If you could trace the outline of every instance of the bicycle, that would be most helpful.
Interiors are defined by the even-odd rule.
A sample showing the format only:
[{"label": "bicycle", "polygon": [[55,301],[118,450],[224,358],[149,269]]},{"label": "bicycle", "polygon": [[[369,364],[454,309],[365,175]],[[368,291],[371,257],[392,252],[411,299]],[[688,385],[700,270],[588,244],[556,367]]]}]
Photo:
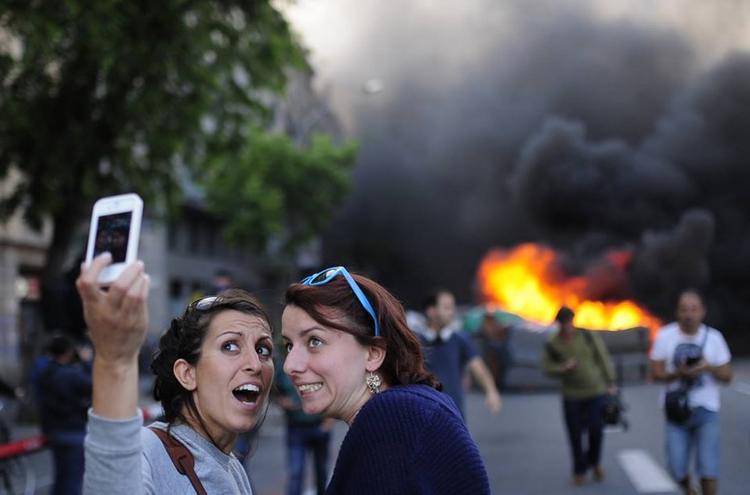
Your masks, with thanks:
[{"label": "bicycle", "polygon": [[34,495],[36,488],[36,476],[25,455],[43,448],[46,442],[43,436],[37,436],[14,441],[11,441],[10,427],[7,418],[8,413],[5,403],[0,399],[0,495]]}]

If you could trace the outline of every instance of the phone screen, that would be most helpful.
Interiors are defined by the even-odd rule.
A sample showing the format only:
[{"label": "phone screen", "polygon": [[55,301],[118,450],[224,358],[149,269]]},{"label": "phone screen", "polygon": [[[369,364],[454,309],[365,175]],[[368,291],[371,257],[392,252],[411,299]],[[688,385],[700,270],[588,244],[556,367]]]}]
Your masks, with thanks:
[{"label": "phone screen", "polygon": [[105,215],[98,217],[95,242],[94,247],[94,257],[104,252],[110,252],[112,256],[112,263],[119,263],[125,262],[129,239],[130,228],[132,217],[132,211],[127,212]]}]

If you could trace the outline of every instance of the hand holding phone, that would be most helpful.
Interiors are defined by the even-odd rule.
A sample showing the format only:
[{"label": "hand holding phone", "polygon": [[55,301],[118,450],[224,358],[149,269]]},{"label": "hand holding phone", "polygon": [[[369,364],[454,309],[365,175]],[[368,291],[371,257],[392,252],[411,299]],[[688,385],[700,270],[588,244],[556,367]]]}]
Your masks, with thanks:
[{"label": "hand holding phone", "polygon": [[102,284],[109,284],[117,278],[127,265],[137,260],[143,205],[143,200],[136,194],[130,193],[102,198],[95,203],[92,213],[85,263],[88,267],[95,257],[105,252],[109,252],[112,257],[112,263],[100,271],[97,281]]},{"label": "hand holding phone", "polygon": [[108,256],[95,257],[89,267],[82,263],[81,272],[76,283],[83,305],[83,311],[90,337],[95,349],[93,368],[93,397],[92,406],[94,413],[105,418],[116,419],[131,418],[137,414],[138,392],[138,353],[149,327],[147,303],[150,281],[142,263],[137,261],[125,267],[116,282],[117,289],[106,290],[99,282],[102,269],[108,267],[110,260]]}]

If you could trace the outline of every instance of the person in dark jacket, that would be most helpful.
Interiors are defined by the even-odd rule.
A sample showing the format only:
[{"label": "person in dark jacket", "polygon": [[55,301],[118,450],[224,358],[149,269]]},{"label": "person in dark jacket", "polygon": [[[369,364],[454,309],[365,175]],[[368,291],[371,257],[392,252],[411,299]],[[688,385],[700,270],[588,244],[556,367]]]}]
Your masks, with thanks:
[{"label": "person in dark jacket", "polygon": [[282,322],[282,337],[288,353],[283,367],[300,396],[304,412],[342,420],[348,423],[350,428],[341,446],[332,477],[327,489],[327,495],[350,494],[365,495],[412,494],[451,495],[459,493],[490,494],[489,481],[482,458],[453,400],[439,391],[441,387],[434,375],[425,368],[421,347],[416,335],[408,328],[403,307],[388,291],[370,279],[350,273],[343,267],[334,267],[308,277],[287,289]]},{"label": "person in dark jacket", "polygon": [[286,437],[288,472],[287,495],[302,495],[305,476],[306,458],[309,451],[312,455],[314,466],[316,493],[321,495],[325,493],[328,470],[329,449],[333,420],[325,419],[319,415],[310,415],[303,412],[300,398],[294,386],[287,375],[282,372],[280,365],[275,375],[275,385],[278,393],[274,400],[284,411],[286,419]]},{"label": "person in dark jacket", "polygon": [[485,405],[492,414],[497,414],[501,409],[502,401],[492,374],[479,354],[472,340],[461,330],[459,322],[456,318],[456,309],[455,298],[451,292],[443,289],[437,289],[428,294],[423,303],[425,318],[425,325],[416,325],[412,328],[417,334],[423,349],[426,367],[442,382],[444,392],[454,400],[459,410],[464,416],[464,380],[465,370],[469,371],[485,393]]},{"label": "person in dark jacket", "polygon": [[53,455],[55,474],[52,495],[76,495],[81,493],[84,468],[84,439],[86,431],[87,410],[91,403],[92,383],[90,363],[81,361],[74,341],[70,337],[61,334],[52,337],[47,348],[48,361],[36,374],[34,386],[41,424],[42,432],[46,435]]}]

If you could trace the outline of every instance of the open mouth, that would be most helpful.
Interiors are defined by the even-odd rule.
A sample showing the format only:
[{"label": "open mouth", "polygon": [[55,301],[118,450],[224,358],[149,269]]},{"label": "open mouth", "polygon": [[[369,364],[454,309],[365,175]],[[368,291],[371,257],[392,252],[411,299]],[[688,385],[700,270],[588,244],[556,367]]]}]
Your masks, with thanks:
[{"label": "open mouth", "polygon": [[253,384],[243,384],[233,390],[233,395],[241,402],[248,404],[252,404],[256,403],[260,395],[260,390],[258,386]]}]

